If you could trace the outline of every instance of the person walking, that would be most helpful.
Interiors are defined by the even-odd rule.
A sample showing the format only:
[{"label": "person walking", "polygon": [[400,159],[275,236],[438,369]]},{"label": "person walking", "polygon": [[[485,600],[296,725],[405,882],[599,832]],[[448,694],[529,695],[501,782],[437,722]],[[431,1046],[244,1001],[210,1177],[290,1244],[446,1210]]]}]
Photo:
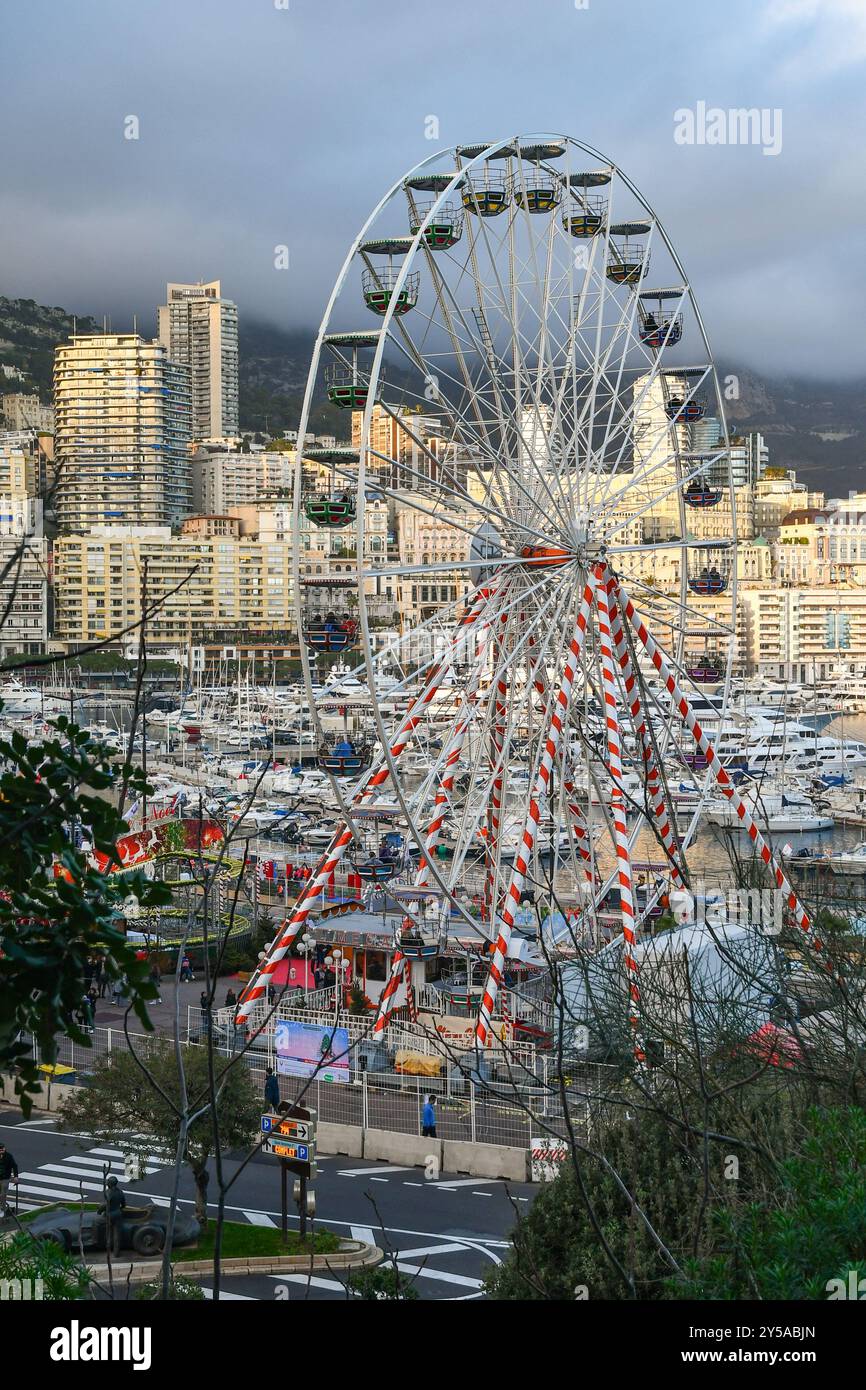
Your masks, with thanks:
[{"label": "person walking", "polygon": [[100,962],[96,979],[98,986],[99,998],[104,999],[108,991],[109,985],[109,978],[104,962]]},{"label": "person walking", "polygon": [[435,1100],[434,1095],[427,1095],[422,1111],[422,1137],[437,1138],[436,1125]]},{"label": "person walking", "polygon": [[227,991],[225,1001],[225,1007],[234,1007],[237,1003],[237,998],[231,986]]},{"label": "person walking", "polygon": [[18,1184],[19,1170],[15,1157],[6,1149],[5,1143],[0,1142],[0,1209],[6,1217],[13,1215],[12,1209],[8,1204],[8,1193],[10,1184]]},{"label": "person walking", "polygon": [[266,1070],[266,1076],[264,1088],[264,1097],[266,1102],[270,1107],[272,1111],[277,1112],[281,1101],[279,1085],[279,1081],[272,1067],[268,1066]]},{"label": "person walking", "polygon": [[115,1007],[120,1005],[122,989],[122,983],[120,979],[115,979],[112,985],[112,1003]]},{"label": "person walking", "polygon": [[158,961],[155,958],[150,970],[150,978],[151,982],[155,987],[157,991],[157,1002],[162,1004],[161,985],[161,973]]}]

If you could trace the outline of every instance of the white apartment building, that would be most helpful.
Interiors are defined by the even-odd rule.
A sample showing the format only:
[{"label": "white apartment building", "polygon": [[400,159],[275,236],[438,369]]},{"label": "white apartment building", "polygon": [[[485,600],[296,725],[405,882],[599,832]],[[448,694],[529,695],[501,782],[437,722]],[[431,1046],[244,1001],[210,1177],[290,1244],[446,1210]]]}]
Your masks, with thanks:
[{"label": "white apartment building", "polygon": [[843,666],[862,672],[866,670],[866,591],[839,584],[833,591],[823,587],[778,587],[744,588],[739,597],[749,611],[749,669],[777,678],[802,682],[828,678]]},{"label": "white apartment building", "polygon": [[55,640],[67,650],[120,632],[141,620],[145,580],[148,608],[158,604],[148,624],[148,645],[173,651],[192,642],[211,642],[216,632],[260,630],[285,632],[294,629],[290,552],[284,544],[242,537],[173,535],[169,527],[94,527],[87,536],[62,536],[55,544]]},{"label": "white apartment building", "polygon": [[0,538],[0,611],[4,616],[0,631],[0,658],[41,654],[44,650],[48,635],[49,556],[47,540],[40,535],[19,533],[14,535],[5,530]]},{"label": "white apartment building", "polygon": [[172,524],[192,509],[188,449],[191,437],[190,368],[173,362],[159,342],[148,342],[136,334],[75,335],[69,343],[56,348],[54,375],[56,423],[55,446],[56,487],[55,508],[59,530],[69,533],[107,524]]},{"label": "white apartment building", "polygon": [[192,397],[192,437],[197,440],[236,436],[238,432],[238,325],[237,305],[222,297],[220,280],[207,283],[191,284],[168,283],[166,295],[167,303],[158,307],[158,339],[171,359],[187,365],[191,371]]},{"label": "white apartment building", "polygon": [[235,507],[256,507],[266,495],[290,495],[294,484],[295,452],[257,449],[247,453],[232,451],[212,451],[199,449],[191,456],[192,493],[195,510],[205,513],[231,513]]}]

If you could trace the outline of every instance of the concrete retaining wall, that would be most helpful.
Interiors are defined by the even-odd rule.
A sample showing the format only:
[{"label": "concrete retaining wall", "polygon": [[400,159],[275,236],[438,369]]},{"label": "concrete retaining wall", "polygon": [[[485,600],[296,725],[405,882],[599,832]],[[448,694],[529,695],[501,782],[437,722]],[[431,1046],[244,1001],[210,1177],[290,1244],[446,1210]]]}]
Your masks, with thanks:
[{"label": "concrete retaining wall", "polygon": [[522,1182],[527,1181],[527,1151],[519,1148],[478,1143],[451,1141],[446,1140],[443,1144],[443,1169],[448,1172],[466,1173],[473,1176],[505,1179]]},{"label": "concrete retaining wall", "polygon": [[[47,1082],[41,1084],[39,1091],[31,1095],[33,1111],[58,1112],[66,1102],[82,1088],[60,1082]],[[16,1108],[21,1108],[14,1091],[14,1078],[4,1073],[0,1078],[2,1085],[0,1092],[0,1101]]]},{"label": "concrete retaining wall", "polygon": [[[399,1133],[320,1121],[317,1131],[318,1149],[324,1155],[333,1154],[397,1164],[402,1166],[424,1168],[432,1155],[441,1171],[462,1173],[473,1176],[524,1182],[529,1180],[527,1151],[519,1148],[487,1144],[424,1138]],[[33,1111],[56,1112],[81,1088],[61,1083],[44,1083],[33,1099]],[[2,1076],[4,1086],[0,1100],[16,1107],[13,1077]]]},{"label": "concrete retaining wall", "polygon": [[319,1121],[317,1125],[317,1149],[324,1154],[338,1154],[359,1158],[363,1157],[364,1145],[362,1128],[329,1122]]},{"label": "concrete retaining wall", "polygon": [[363,1158],[370,1160],[378,1160],[405,1166],[417,1166],[424,1167],[432,1155],[441,1170],[442,1164],[442,1141],[437,1139],[424,1138],[387,1131],[368,1129],[364,1133]]}]

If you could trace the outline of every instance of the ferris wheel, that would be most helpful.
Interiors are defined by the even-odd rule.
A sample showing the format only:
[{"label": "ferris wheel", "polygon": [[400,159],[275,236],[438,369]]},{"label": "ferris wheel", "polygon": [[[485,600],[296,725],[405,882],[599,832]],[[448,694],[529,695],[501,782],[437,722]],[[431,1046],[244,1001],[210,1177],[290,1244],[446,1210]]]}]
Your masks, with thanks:
[{"label": "ferris wheel", "polygon": [[[352,446],[297,450],[294,535],[312,526],[324,551],[352,556],[351,596],[345,573],[317,580],[295,545],[295,592],[307,695],[319,728],[320,764],[332,779],[343,817],[308,890],[278,935],[260,975],[288,951],[335,865],[355,860],[368,882],[388,882],[405,905],[378,1024],[383,1026],[407,960],[436,952],[464,922],[489,942],[489,976],[478,1022],[477,1040],[485,1043],[507,960],[520,936],[542,938],[549,950],[596,947],[621,932],[635,1013],[639,994],[632,947],[666,890],[689,881],[689,855],[711,787],[742,805],[712,743],[724,726],[736,634],[736,510],[722,393],[695,297],[673,245],[652,208],[622,171],[586,143],[545,135],[458,147],[436,153],[392,185],[354,240],[330,296],[313,354],[298,438],[304,440],[312,406],[324,391],[351,421]],[[353,657],[368,700],[363,732],[335,737],[321,719],[318,676],[324,661]],[[367,817],[387,808],[403,842],[403,855],[358,857]],[[266,988],[258,975],[247,989],[240,1013]],[[770,854],[744,808],[744,823],[769,864]],[[377,507],[388,518],[385,533],[369,521]]]}]

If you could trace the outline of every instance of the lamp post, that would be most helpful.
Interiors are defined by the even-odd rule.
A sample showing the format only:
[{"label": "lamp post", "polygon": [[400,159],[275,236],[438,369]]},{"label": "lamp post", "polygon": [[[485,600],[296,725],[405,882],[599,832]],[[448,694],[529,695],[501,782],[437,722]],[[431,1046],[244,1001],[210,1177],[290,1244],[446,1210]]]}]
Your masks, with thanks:
[{"label": "lamp post", "polygon": [[335,1008],[335,1027],[338,1019],[341,999],[343,972],[349,969],[349,961],[343,958],[343,954],[340,948],[335,948],[325,958],[325,967],[335,973],[335,982],[334,986],[335,996],[334,1002]]},{"label": "lamp post", "polygon": [[296,949],[303,958],[305,962],[305,1003],[308,1003],[309,985],[309,963],[316,944],[313,936],[308,932],[304,932],[299,941]]}]

